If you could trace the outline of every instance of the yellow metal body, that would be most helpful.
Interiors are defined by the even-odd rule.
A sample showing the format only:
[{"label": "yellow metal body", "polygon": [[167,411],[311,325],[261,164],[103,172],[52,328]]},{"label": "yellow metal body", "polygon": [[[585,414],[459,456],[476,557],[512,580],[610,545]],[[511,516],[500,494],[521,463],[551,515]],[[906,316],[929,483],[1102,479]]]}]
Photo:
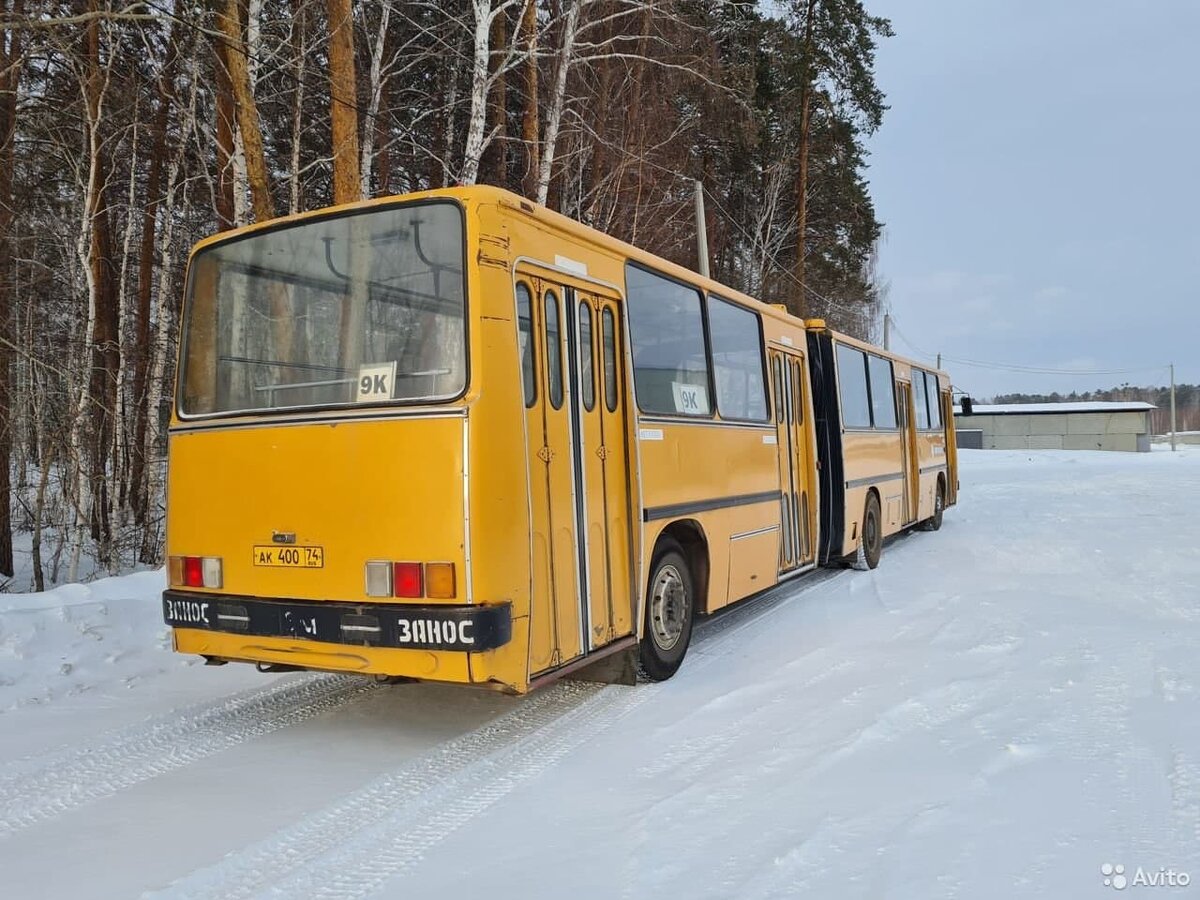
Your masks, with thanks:
[{"label": "yellow metal body", "polygon": [[[170,424],[166,549],[169,556],[212,556],[224,561],[221,587],[186,589],[214,596],[380,604],[365,592],[364,565],[369,560],[446,561],[456,572],[455,597],[419,602],[464,605],[511,604],[512,638],[498,649],[477,653],[360,646],[177,627],[175,649],[212,658],[483,685],[516,692],[643,629],[646,571],[660,536],[668,532],[685,547],[697,570],[701,612],[711,612],[816,565],[819,503],[806,323],[506,192],[475,186],[414,195],[414,199],[446,198],[462,206],[466,222],[468,386],[460,400],[421,407],[366,405],[307,414],[181,417],[176,409]],[[726,422],[717,414],[694,420],[641,414],[634,398],[624,295],[625,267],[630,260],[752,310],[761,318],[771,415],[765,423]],[[899,466],[899,434],[846,440],[847,481]],[[323,548],[322,568],[272,568],[254,565],[252,547],[270,544],[278,531],[292,534],[297,545]],[[952,447],[952,416],[944,433],[911,437],[914,465]],[[852,552],[867,487],[847,492],[844,546]],[[911,484],[918,519],[929,514],[933,482],[918,473]],[[522,386],[523,341],[531,341],[537,388],[528,403]],[[885,515],[889,533],[907,523],[902,503]],[[571,389],[581,392],[578,420],[570,414]],[[519,297],[525,297],[528,322],[518,322]],[[397,201],[393,198],[345,207],[345,211]],[[908,369],[896,358],[896,379],[903,382]],[[230,234],[198,244],[193,255]]]},{"label": "yellow metal body", "polygon": [[954,505],[957,495],[957,464],[950,380],[947,374],[927,367],[923,370],[936,376],[938,387],[937,401],[942,421],[939,428],[919,429],[914,409],[913,370],[920,367],[900,356],[842,334],[832,334],[835,343],[849,346],[891,361],[895,387],[899,428],[892,430],[842,428],[842,455],[846,485],[844,531],[840,554],[848,556],[856,552],[860,541],[862,519],[869,494],[873,492],[879,499],[884,537],[889,536],[933,516],[939,478],[945,487],[945,506]]}]

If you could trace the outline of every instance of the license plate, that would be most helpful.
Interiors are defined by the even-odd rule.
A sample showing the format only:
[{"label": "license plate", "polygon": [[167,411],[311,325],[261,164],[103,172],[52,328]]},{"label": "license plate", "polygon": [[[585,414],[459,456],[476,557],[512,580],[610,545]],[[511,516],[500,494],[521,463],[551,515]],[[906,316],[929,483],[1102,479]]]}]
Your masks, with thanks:
[{"label": "license plate", "polygon": [[257,545],[253,548],[253,565],[262,567],[311,569],[323,567],[323,548],[319,546],[291,546]]}]

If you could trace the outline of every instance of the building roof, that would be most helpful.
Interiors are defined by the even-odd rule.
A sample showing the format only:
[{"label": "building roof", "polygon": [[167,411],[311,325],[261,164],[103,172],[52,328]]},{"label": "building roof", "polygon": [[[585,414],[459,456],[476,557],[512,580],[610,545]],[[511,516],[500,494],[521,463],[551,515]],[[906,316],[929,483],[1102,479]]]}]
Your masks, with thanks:
[{"label": "building roof", "polygon": [[[1011,415],[1119,412],[1142,412],[1157,408],[1154,404],[1137,401],[1089,401],[1081,402],[1010,404],[973,404],[973,415]],[[954,406],[954,415],[962,416],[961,407]]]}]

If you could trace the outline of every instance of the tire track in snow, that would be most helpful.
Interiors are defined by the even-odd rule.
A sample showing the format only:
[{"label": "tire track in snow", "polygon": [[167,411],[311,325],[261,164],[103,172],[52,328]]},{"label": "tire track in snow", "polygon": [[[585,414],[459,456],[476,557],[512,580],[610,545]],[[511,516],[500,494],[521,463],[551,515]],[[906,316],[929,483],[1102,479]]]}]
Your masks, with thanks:
[{"label": "tire track in snow", "polygon": [[[625,688],[566,681],[534,693],[521,707],[468,734],[452,740],[372,782],[342,800],[209,867],[197,871],[146,897],[220,898],[224,900],[257,897],[355,898],[368,896],[419,863],[428,851],[526,782],[557,764],[573,751],[597,738],[629,713],[657,696],[669,683]],[[803,583],[786,582],[745,606],[738,606],[700,624],[683,675],[704,669],[739,646],[727,639],[770,614],[779,603],[806,594],[844,572],[822,570]]]},{"label": "tire track in snow", "polygon": [[290,680],[229,698],[217,704],[194,706],[105,736],[97,742],[41,758],[39,767],[30,769],[32,760],[19,761],[8,773],[0,774],[0,840],[31,826],[268,733],[296,724],[363,697],[377,686],[359,676],[336,675]]}]

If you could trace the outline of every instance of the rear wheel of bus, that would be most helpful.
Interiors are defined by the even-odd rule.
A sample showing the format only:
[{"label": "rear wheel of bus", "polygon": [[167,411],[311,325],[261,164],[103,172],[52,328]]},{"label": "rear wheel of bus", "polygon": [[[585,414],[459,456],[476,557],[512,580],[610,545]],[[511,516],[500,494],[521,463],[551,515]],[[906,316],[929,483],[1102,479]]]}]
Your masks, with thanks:
[{"label": "rear wheel of bus", "polygon": [[942,524],[945,504],[945,481],[939,476],[935,497],[935,505],[934,514],[928,519],[921,523],[922,530],[929,531],[935,531],[939,530]]},{"label": "rear wheel of bus", "polygon": [[868,491],[862,523],[859,547],[852,563],[853,567],[860,570],[875,569],[878,565],[881,557],[883,536],[879,498],[873,491]]},{"label": "rear wheel of bus", "polygon": [[653,559],[647,586],[643,635],[639,647],[638,672],[643,680],[662,681],[673,676],[682,663],[691,637],[696,603],[693,575],[680,545],[672,539],[664,538],[660,542]]}]

